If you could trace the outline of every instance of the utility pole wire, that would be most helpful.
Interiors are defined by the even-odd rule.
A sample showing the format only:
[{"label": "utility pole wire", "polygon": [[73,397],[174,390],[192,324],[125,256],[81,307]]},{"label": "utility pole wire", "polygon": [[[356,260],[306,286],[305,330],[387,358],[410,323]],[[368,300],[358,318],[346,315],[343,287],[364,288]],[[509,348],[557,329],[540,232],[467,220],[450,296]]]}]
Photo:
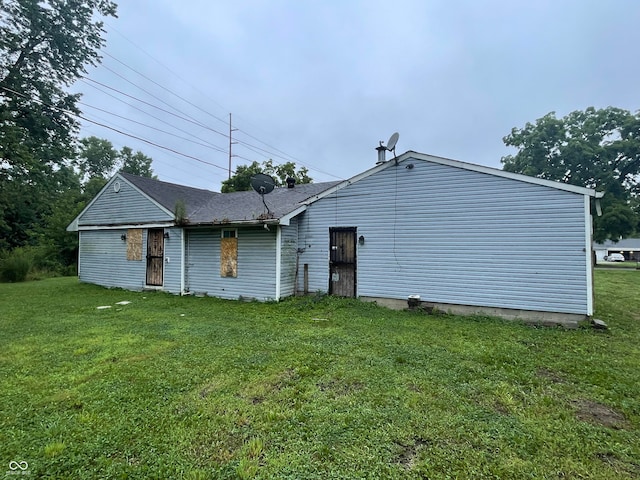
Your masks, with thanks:
[{"label": "utility pole wire", "polygon": [[[230,124],[229,141],[229,176],[231,173],[231,156],[231,143],[241,143],[244,145],[248,145],[263,151],[268,154],[282,159],[286,161],[292,161],[297,162],[304,166],[329,176],[336,178],[341,178],[328,172],[325,172],[303,162],[299,159],[265,142],[243,130],[231,128],[231,114],[230,112],[229,126]],[[103,51],[105,55],[167,92],[191,106],[217,120],[226,124],[226,121],[221,118],[202,108],[198,105],[188,100],[147,76],[107,52]],[[249,137],[255,140],[277,152],[285,156],[278,155],[271,151],[266,150],[260,147],[240,141],[236,142],[231,141],[232,131],[240,131]],[[107,67],[105,68],[115,74],[115,72]],[[141,89],[147,93],[146,90]]]},{"label": "utility pole wire", "polygon": [[176,154],[226,171],[226,168],[191,155],[183,153],[174,149],[159,144],[143,138],[136,135],[130,134],[110,126],[90,119],[82,115],[57,106],[48,104],[38,99],[30,97],[7,87],[0,86],[1,89],[27,99],[30,99],[42,105],[62,112],[72,116],[113,131],[120,134],[143,142],[148,144],[171,152]]},{"label": "utility pole wire", "polygon": [[[193,143],[196,145],[211,149],[222,153],[226,153],[226,151],[218,147],[208,144],[195,141],[189,138],[180,136],[173,133],[129,118],[121,115],[119,115],[104,109],[90,105],[80,101],[78,103],[85,106],[108,114],[125,120],[136,124],[177,138],[183,140]],[[174,126],[168,125],[172,127]]]},{"label": "utility pole wire", "polygon": [[[242,129],[236,129],[244,134],[277,152],[270,151],[243,141],[237,142],[245,146],[251,146],[265,152],[270,156],[279,158],[287,162],[293,161],[307,167],[312,170],[339,179],[343,178],[319,169],[261,140]],[[112,55],[103,51],[104,54],[149,81],[188,104],[217,120],[226,124],[226,121],[184,98],[138,71]],[[224,108],[221,104],[212,99],[177,74],[157,59],[151,55],[116,29],[109,25],[108,26],[114,30],[126,40],[144,53],[185,83],[193,88],[220,107]],[[127,79],[105,66],[106,69],[124,79],[138,88],[148,93],[143,89]],[[211,130],[221,135],[225,135],[198,122],[195,123]]]},{"label": "utility pole wire", "polygon": [[205,110],[198,105],[188,100],[167,88],[143,74],[107,52],[103,52],[104,54],[147,80],[191,106],[219,121],[226,124],[225,120],[212,114],[209,111]]},{"label": "utility pole wire", "polygon": [[88,77],[82,77],[82,81],[88,81],[96,84],[132,99],[151,107],[156,109],[162,112],[173,116],[187,122],[191,123],[200,127],[214,132],[226,138],[228,137],[227,134],[220,132],[209,127],[197,121],[187,117],[182,116],[146,101],[138,98],[134,96],[121,91],[113,87],[107,85],[103,83],[92,79]]},{"label": "utility pole wire", "polygon": [[[125,105],[138,111],[176,130],[186,134],[206,144],[215,150],[226,153],[222,148],[208,141],[197,136],[191,132],[180,128],[175,125],[169,123],[163,119],[155,116],[146,111],[141,109],[136,106],[125,101],[110,93],[103,90],[97,86],[87,82],[87,85]],[[112,115],[123,118],[135,123],[139,123],[146,126],[147,125],[141,123],[105,110],[101,110]],[[99,108],[80,101],[78,103],[97,109]],[[149,128],[155,128],[154,126]],[[193,140],[185,139],[189,141]],[[192,142],[198,144],[198,142]]]}]

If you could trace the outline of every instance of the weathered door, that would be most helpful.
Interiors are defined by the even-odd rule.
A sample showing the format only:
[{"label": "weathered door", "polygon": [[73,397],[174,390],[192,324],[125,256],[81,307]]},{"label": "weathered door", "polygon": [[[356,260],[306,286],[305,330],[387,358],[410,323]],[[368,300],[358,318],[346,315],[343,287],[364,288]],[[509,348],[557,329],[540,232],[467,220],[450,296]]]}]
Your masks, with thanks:
[{"label": "weathered door", "polygon": [[337,227],[335,228],[330,228],[330,266],[329,293],[332,294],[345,297],[356,297],[356,227]]},{"label": "weathered door", "polygon": [[147,259],[146,284],[150,286],[162,286],[163,284],[164,247],[164,234],[163,229],[149,229],[147,236]]}]

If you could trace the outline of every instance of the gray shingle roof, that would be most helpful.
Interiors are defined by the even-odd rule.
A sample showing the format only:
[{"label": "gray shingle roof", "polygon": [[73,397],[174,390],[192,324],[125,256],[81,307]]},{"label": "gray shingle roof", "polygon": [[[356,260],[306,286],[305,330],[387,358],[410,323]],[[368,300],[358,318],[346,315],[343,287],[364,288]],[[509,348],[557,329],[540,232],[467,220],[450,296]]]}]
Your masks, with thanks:
[{"label": "gray shingle roof", "polygon": [[256,221],[261,221],[269,219],[279,219],[300,207],[305,200],[334,186],[340,182],[328,182],[297,185],[293,188],[277,188],[263,198],[257,193],[253,191],[226,193],[218,193],[133,175],[125,173],[120,173],[124,178],[161,205],[173,212],[176,204],[180,200],[185,202],[188,224],[211,224]]},{"label": "gray shingle roof", "polygon": [[187,210],[187,217],[189,217],[199,208],[220,194],[206,190],[175,184],[121,172],[120,175],[158,203],[172,212],[175,212],[176,203],[181,200],[184,202]]}]

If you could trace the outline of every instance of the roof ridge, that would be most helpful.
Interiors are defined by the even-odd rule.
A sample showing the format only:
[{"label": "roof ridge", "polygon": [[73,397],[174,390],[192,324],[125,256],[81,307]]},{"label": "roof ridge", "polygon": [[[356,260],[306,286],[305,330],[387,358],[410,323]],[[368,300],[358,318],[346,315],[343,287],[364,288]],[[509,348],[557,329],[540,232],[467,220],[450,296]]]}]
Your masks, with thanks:
[{"label": "roof ridge", "polygon": [[184,189],[187,189],[214,194],[220,194],[220,192],[216,192],[212,190],[204,189],[190,186],[182,184],[169,182],[155,178],[147,177],[133,174],[126,172],[118,172],[118,174],[124,177],[129,180],[141,180],[144,182],[153,182],[172,186]]}]

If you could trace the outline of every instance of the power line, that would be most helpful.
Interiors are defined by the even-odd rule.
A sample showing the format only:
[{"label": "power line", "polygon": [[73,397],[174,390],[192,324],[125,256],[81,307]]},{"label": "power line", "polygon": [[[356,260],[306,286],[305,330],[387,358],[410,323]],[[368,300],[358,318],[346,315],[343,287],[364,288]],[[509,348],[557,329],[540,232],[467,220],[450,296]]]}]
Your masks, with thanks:
[{"label": "power line", "polygon": [[[235,128],[232,129],[230,125],[229,143],[229,157],[237,156],[231,154],[231,145],[234,143],[240,143],[245,146],[249,146],[287,161],[292,160],[326,175],[336,178],[341,178],[328,172],[325,172],[305,163],[281,150],[265,142],[243,130]],[[191,106],[217,120],[226,124],[226,120],[219,117],[204,109],[174,92],[166,87],[140,72],[107,52],[102,52],[107,56],[155,85]],[[231,131],[240,131],[247,136],[274,150],[287,157],[284,157],[273,152],[240,140],[233,142],[231,139]],[[107,67],[104,67],[121,78],[124,78]],[[147,93],[150,93],[132,82],[128,81]],[[215,130],[211,129],[217,133],[221,133]]]},{"label": "power line", "polygon": [[[284,160],[288,162],[292,160],[317,172],[336,178],[341,179],[340,177],[328,172],[319,169],[269,144],[250,134],[242,129],[237,130],[277,152],[270,151],[244,141],[238,141],[245,146],[248,145],[263,151],[270,155]],[[221,122],[226,124],[227,121],[217,116],[184,98],[145,75],[107,52],[102,52],[107,56],[176,97],[204,113]],[[224,108],[221,104],[212,99],[168,67],[163,63],[109,24],[106,24],[127,41],[133,45],[150,58],[205,97],[220,107]],[[108,70],[129,82],[133,84],[128,80],[107,67],[104,67]],[[141,89],[147,93],[144,89],[134,84],[137,88]],[[211,129],[217,133],[222,134],[215,130]]]},{"label": "power line", "polygon": [[[93,106],[81,101],[77,103],[102,112],[151,129],[195,144],[207,148],[226,154],[227,152],[221,148],[216,146],[196,137],[199,140],[206,143],[200,143],[189,138],[183,137],[151,125],[146,124],[121,115],[114,113],[102,108]],[[189,134],[188,132],[169,124],[165,124],[179,131]],[[162,120],[152,116],[152,117],[162,122]]]},{"label": "power line", "polygon": [[[115,88],[93,79],[84,76],[81,80],[85,82],[87,81],[101,86],[126,97],[156,109],[162,112],[205,129],[209,130],[231,140],[231,136],[211,128],[196,120],[182,116],[146,101]],[[273,152],[241,140],[237,140],[237,143],[252,151],[261,155],[266,154],[272,157],[280,158],[286,161],[291,161],[291,160]],[[335,178],[341,178],[323,171],[309,165],[306,165],[298,159],[299,163],[321,173],[331,176]],[[253,161],[235,154],[231,155],[250,161]],[[158,119],[147,112],[141,111],[152,117]],[[94,85],[90,85],[94,88],[101,90]],[[245,135],[249,135],[246,132],[242,131]],[[134,106],[127,104],[134,108]],[[105,91],[104,93],[108,95]]]},{"label": "power line", "polygon": [[[138,98],[134,96],[98,81],[87,77],[82,77],[80,81],[94,83],[117,93],[126,97],[137,101],[151,107],[180,119],[187,122],[191,123],[203,128],[208,128],[207,126],[189,118],[178,115],[168,110],[164,109],[144,100]],[[215,131],[219,134],[226,137],[226,135],[220,132]]]},{"label": "power line", "polygon": [[151,141],[136,135],[130,134],[110,126],[90,119],[85,116],[57,106],[49,104],[40,100],[40,99],[30,97],[7,87],[1,86],[0,87],[4,90],[27,99],[30,99],[44,106],[55,109],[93,124],[116,132],[120,134],[143,142],[179,155],[226,171],[227,169],[216,164],[203,160],[199,158],[162,145]]},{"label": "power line", "polygon": [[188,104],[204,113],[221,122],[225,123],[227,122],[223,119],[214,115],[213,114],[172,91],[171,90],[138,71],[112,55],[106,52],[102,52],[106,55],[127,68],[169,93]]},{"label": "power line", "polygon": [[223,110],[228,111],[225,107],[204,93],[195,86],[188,81],[183,78],[177,73],[171,69],[155,57],[149,53],[140,46],[134,42],[121,32],[111,25],[105,21],[104,23],[111,29],[113,30],[128,42],[134,46],[144,54],[153,60],[176,77],[195,90],[209,100],[214,103]]},{"label": "power line", "polygon": [[129,137],[146,143],[154,146],[171,152],[176,154],[199,162],[205,164],[221,169],[225,171],[227,169],[223,167],[196,157],[159,144],[135,135],[127,133],[115,128],[102,123],[91,120],[87,118],[82,115],[75,115],[81,119],[102,127],[116,132]]}]

